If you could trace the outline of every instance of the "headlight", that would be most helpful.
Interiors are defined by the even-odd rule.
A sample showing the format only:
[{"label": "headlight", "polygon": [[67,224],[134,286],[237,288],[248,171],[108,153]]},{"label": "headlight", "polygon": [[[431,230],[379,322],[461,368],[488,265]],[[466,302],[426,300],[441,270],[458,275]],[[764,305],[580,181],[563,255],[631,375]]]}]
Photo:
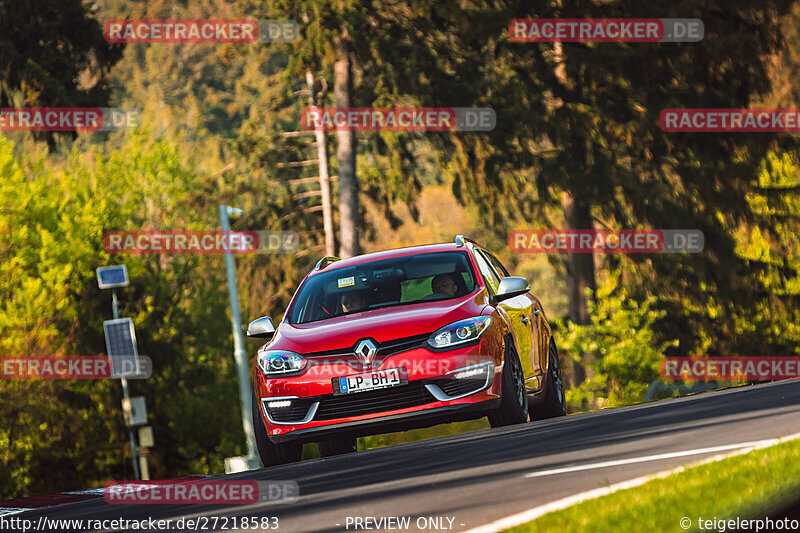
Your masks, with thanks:
[{"label": "headlight", "polygon": [[302,356],[293,352],[282,350],[268,350],[257,355],[257,363],[263,374],[268,377],[297,372],[302,371],[307,365],[307,360]]},{"label": "headlight", "polygon": [[490,327],[492,321],[490,316],[479,316],[455,322],[441,328],[434,333],[428,340],[428,344],[435,348],[445,348],[475,341]]}]

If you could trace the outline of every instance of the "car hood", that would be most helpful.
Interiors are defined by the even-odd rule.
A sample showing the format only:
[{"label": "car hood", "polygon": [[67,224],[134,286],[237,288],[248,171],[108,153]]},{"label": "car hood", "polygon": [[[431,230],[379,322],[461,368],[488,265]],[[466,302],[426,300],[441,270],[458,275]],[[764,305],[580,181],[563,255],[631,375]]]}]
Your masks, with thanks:
[{"label": "car hood", "polygon": [[273,340],[261,349],[282,349],[302,353],[307,353],[352,348],[358,340],[368,337],[380,342],[432,333],[441,327],[455,321],[480,315],[486,304],[483,290],[464,297],[450,300],[429,302],[379,309],[303,324],[294,325],[284,322],[280,324]]}]

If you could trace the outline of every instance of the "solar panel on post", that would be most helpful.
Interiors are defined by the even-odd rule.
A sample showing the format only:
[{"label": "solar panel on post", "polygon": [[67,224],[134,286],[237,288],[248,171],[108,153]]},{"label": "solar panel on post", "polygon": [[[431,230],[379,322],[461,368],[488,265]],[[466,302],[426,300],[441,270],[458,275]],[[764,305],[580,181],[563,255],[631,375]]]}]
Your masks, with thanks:
[{"label": "solar panel on post", "polygon": [[116,265],[112,266],[99,267],[96,270],[98,281],[98,285],[100,289],[114,288],[128,286],[129,282],[126,265]]},{"label": "solar panel on post", "polygon": [[134,326],[131,317],[105,321],[103,325],[104,329],[108,356],[111,367],[111,378],[125,377],[138,374],[140,370]]}]

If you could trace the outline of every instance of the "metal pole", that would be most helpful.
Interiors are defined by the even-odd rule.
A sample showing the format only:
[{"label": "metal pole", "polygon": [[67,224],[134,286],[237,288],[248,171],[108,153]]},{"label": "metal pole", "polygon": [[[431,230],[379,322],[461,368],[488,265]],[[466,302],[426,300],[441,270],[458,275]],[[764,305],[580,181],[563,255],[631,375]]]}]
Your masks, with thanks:
[{"label": "metal pole", "polygon": [[[234,355],[237,367],[242,418],[247,448],[248,468],[257,468],[259,463],[256,454],[256,446],[254,430],[252,420],[250,377],[248,366],[248,359],[245,351],[240,312],[238,291],[234,260],[231,249],[224,253],[231,310],[231,318],[234,341]],[[219,205],[219,212],[221,227],[224,232],[230,231],[229,216],[229,206]]]},{"label": "metal pole", "polygon": [[[131,448],[134,476],[136,480],[140,480],[140,477],[138,461],[138,451],[133,430],[130,426],[128,429],[129,433]],[[116,288],[112,288],[112,307],[113,317],[115,320],[119,318],[119,314],[117,292]],[[120,379],[123,391],[123,397],[126,399],[130,399],[128,387],[126,378],[122,377]]]}]

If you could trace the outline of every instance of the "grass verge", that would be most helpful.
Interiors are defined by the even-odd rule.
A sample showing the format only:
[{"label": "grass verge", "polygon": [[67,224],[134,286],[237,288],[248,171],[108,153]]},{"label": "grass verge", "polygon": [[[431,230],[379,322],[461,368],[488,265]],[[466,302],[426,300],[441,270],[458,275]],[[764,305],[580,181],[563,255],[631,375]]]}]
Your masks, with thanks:
[{"label": "grass verge", "polygon": [[800,497],[800,438],[719,461],[692,467],[670,476],[649,481],[643,485],[577,504],[562,510],[547,514],[533,521],[508,530],[514,532],[595,531],[605,533],[619,531],[688,531],[681,527],[681,518],[688,517],[691,521],[689,531],[702,531],[698,519],[754,518],[764,516]]}]

